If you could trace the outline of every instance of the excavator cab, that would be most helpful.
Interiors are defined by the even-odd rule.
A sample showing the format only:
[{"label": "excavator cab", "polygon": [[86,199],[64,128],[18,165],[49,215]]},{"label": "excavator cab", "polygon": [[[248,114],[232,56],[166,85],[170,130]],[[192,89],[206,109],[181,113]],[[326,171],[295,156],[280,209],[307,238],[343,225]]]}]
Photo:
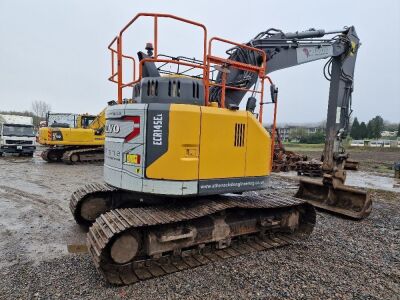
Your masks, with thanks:
[{"label": "excavator cab", "polygon": [[95,120],[97,116],[93,115],[83,114],[82,115],[78,115],[77,120],[77,128],[88,128],[91,123]]}]

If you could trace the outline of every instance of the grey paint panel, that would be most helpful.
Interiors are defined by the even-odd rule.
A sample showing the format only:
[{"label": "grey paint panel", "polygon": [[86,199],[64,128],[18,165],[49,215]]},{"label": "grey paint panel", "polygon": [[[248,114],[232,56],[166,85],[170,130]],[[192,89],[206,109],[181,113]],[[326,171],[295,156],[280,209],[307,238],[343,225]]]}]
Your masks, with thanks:
[{"label": "grey paint panel", "polygon": [[117,167],[113,167],[109,165],[105,164],[104,167],[104,180],[106,183],[111,185],[115,187],[121,188],[121,184],[122,174],[121,169]]},{"label": "grey paint panel", "polygon": [[[131,190],[141,190],[142,186],[144,145],[146,105],[140,104],[129,104],[127,105],[117,105],[110,107],[107,111],[106,130],[105,149],[104,178],[106,182],[114,186]],[[135,154],[140,155],[140,163],[127,163],[127,154]],[[135,130],[139,129],[136,136],[131,138],[128,142],[124,139]],[[124,119],[125,117],[129,118],[131,116],[138,117],[133,120],[129,119]]]},{"label": "grey paint panel", "polygon": [[123,156],[122,147],[123,143],[119,142],[108,141],[106,140],[104,152],[104,165],[115,167],[121,169],[122,169],[122,162]]},{"label": "grey paint panel", "polygon": [[140,125],[129,120],[115,119],[107,119],[105,128],[106,136],[107,138],[111,137],[112,138],[119,138],[124,139],[134,130],[135,126],[137,127]]},{"label": "grey paint panel", "polygon": [[333,46],[329,45],[326,45],[318,47],[314,46],[310,46],[300,47],[296,49],[297,53],[297,61],[299,64],[308,62],[320,59],[331,57],[333,54]]},{"label": "grey paint panel", "polygon": [[146,148],[146,168],[148,167],[156,160],[168,151],[168,143],[169,121],[170,104],[149,104],[147,114],[147,125]]},{"label": "grey paint panel", "polygon": [[269,178],[265,176],[257,177],[233,178],[216,179],[204,180],[199,180],[199,185],[198,190],[200,195],[213,194],[220,194],[234,192],[242,192],[246,191],[257,190],[266,188]]},{"label": "grey paint panel", "polygon": [[106,119],[117,118],[121,118],[124,114],[125,109],[126,105],[127,104],[117,104],[119,105],[115,105],[107,107],[106,112]]},{"label": "grey paint panel", "polygon": [[200,105],[204,105],[204,85],[202,80],[182,77],[144,77],[139,85],[138,83],[133,90],[133,96],[132,98],[142,103],[161,103],[165,104],[170,103]]},{"label": "grey paint panel", "polygon": [[133,104],[126,104],[124,115],[127,116],[133,116],[137,115],[137,111],[140,110],[146,110],[147,108],[147,104],[135,103],[131,103]]}]

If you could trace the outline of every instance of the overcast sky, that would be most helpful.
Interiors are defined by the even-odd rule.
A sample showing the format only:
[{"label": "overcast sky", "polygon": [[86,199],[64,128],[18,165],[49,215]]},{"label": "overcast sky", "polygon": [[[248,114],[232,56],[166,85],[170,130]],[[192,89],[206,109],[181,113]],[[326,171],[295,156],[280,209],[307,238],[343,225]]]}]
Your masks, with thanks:
[{"label": "overcast sky", "polygon": [[[108,43],[133,16],[140,12],[160,12],[173,14],[198,21],[208,26],[208,36],[219,36],[245,43],[259,32],[272,27],[288,32],[301,31],[310,28],[331,30],[354,25],[362,43],[357,60],[353,98],[354,115],[365,122],[379,113],[385,120],[400,122],[400,0],[340,1],[206,1],[124,1],[76,0],[72,1],[36,0],[0,0],[0,110],[29,110],[33,100],[42,100],[50,104],[53,112],[98,113],[108,101],[116,98],[116,86],[106,80],[110,73],[110,58],[107,48]],[[278,122],[317,122],[326,118],[329,83],[323,78],[322,69],[325,61],[319,61],[272,73],[271,77],[279,87]],[[165,22],[162,26],[161,52],[178,52],[182,55],[193,57],[199,53],[201,35]],[[134,39],[138,41],[147,39],[141,26],[139,32],[135,32]],[[134,53],[144,48],[143,42],[129,50]],[[269,114],[263,121],[268,122]]]}]

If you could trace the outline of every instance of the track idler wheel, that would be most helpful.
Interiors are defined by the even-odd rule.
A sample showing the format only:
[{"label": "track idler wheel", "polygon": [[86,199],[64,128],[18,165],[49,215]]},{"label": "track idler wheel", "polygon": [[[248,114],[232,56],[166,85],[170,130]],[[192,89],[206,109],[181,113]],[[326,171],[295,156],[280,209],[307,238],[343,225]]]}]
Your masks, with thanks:
[{"label": "track idler wheel", "polygon": [[366,217],[370,214],[372,207],[372,203],[369,192],[357,189],[344,185],[336,185],[335,187],[331,185],[325,184],[319,181],[301,179],[300,182],[300,186],[295,196],[296,197],[304,200],[316,207],[336,214],[342,215],[356,219],[362,219]]},{"label": "track idler wheel", "polygon": [[72,154],[71,155],[69,161],[70,164],[72,164],[76,163],[80,161],[80,157],[78,153],[74,153]]},{"label": "track idler wheel", "polygon": [[50,150],[46,150],[41,153],[41,158],[46,161],[49,162],[57,162],[61,161],[62,153],[61,151],[52,149],[48,149]]},{"label": "track idler wheel", "polygon": [[106,199],[93,197],[86,200],[82,203],[81,208],[81,215],[85,220],[92,221],[92,222],[101,214],[109,210],[105,200]]},{"label": "track idler wheel", "polygon": [[140,246],[140,239],[137,234],[133,234],[126,232],[116,237],[110,249],[110,256],[113,261],[118,264],[125,264],[131,261],[136,257],[139,252]]},{"label": "track idler wheel", "polygon": [[75,217],[78,224],[83,225],[91,225],[96,219],[98,217],[102,214],[110,210],[109,200],[100,196],[98,198],[94,195],[84,199],[79,208],[76,212],[77,215]]}]

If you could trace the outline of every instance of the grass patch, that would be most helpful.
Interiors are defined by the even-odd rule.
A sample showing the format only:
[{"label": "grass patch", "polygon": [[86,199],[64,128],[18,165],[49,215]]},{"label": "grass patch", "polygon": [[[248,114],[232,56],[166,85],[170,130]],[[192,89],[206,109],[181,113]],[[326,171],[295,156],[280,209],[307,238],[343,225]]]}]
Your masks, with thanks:
[{"label": "grass patch", "polygon": [[[318,144],[311,144],[297,143],[285,142],[284,145],[287,150],[294,151],[323,151],[324,147],[324,143]],[[395,148],[391,148],[369,147],[357,147],[345,146],[346,150],[350,152],[369,152],[373,153],[380,152],[399,152],[400,154],[400,147]]]},{"label": "grass patch", "polygon": [[400,154],[400,147],[389,147],[385,148],[381,147],[362,147],[350,146],[345,148],[354,152],[399,152]]},{"label": "grass patch", "polygon": [[297,143],[293,143],[287,142],[289,143],[284,143],[284,147],[285,146],[287,150],[294,151],[322,151],[324,147],[324,144],[307,144]]},{"label": "grass patch", "polygon": [[391,167],[389,167],[385,165],[374,165],[373,168],[375,171],[382,173],[392,173],[394,172]]}]

